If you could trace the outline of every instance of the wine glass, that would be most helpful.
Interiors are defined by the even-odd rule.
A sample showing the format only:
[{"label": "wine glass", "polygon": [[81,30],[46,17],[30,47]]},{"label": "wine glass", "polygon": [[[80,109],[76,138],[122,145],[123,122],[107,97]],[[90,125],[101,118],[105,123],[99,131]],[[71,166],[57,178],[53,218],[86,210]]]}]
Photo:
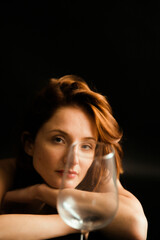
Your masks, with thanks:
[{"label": "wine glass", "polygon": [[99,229],[104,227],[110,223],[113,219],[117,211],[118,207],[118,194],[116,180],[117,180],[116,171],[115,156],[114,149],[109,145],[105,144],[101,142],[96,142],[93,140],[87,140],[85,141],[80,141],[72,144],[68,152],[66,159],[66,163],[62,178],[62,182],[58,196],[57,204],[57,208],[60,215],[64,222],[74,229],[81,230],[81,240],[87,240],[90,231]]}]

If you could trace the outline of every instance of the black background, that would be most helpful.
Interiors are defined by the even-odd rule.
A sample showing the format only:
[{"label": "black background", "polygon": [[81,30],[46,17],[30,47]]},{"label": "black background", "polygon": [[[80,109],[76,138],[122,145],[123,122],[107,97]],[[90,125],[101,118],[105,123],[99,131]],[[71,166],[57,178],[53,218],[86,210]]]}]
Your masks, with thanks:
[{"label": "black background", "polygon": [[114,115],[124,132],[123,144],[124,150],[124,167],[125,173],[122,180],[126,188],[133,192],[141,201],[149,222],[149,228],[148,239],[159,239],[160,232],[158,222],[159,212],[159,186],[160,180],[159,145],[160,125],[159,103],[160,87],[159,83],[160,75],[159,71],[160,67],[160,3],[151,1],[80,1],[55,0],[51,1],[1,1],[0,5],[1,25],[1,56],[0,107],[0,130],[1,134],[0,143],[1,158],[12,156],[12,144],[15,140],[17,126],[28,103],[35,93],[52,77],[59,77],[65,74],[77,74],[84,78],[89,84],[107,97],[113,109]]}]

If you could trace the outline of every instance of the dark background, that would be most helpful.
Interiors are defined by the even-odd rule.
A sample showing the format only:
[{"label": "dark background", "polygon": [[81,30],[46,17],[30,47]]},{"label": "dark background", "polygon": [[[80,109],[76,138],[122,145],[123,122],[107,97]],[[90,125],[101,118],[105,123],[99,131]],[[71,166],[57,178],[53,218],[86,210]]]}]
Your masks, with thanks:
[{"label": "dark background", "polygon": [[160,87],[159,83],[160,75],[160,4],[153,1],[90,1],[52,0],[54,1],[1,1],[0,5],[1,25],[1,68],[0,93],[0,130],[1,134],[0,143],[0,158],[13,155],[12,145],[15,141],[17,128],[21,117],[28,103],[35,93],[52,77],[59,77],[65,74],[77,74],[84,78],[91,86],[95,86],[99,92],[106,95],[113,109],[114,115],[124,132],[123,144],[124,152],[124,168],[125,172],[122,178],[123,185],[136,195],[142,204],[149,223],[148,239],[154,240],[159,238],[160,233],[159,222],[160,209],[159,204],[160,199],[159,190],[160,177],[159,146],[160,125],[159,103]]}]

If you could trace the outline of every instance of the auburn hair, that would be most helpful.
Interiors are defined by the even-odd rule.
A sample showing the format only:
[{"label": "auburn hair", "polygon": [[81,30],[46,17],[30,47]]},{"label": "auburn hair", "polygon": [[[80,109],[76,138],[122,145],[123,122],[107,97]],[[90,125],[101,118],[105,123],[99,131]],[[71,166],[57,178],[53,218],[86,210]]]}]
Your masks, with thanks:
[{"label": "auburn hair", "polygon": [[123,173],[122,162],[123,153],[122,148],[120,142],[123,134],[117,122],[113,116],[112,110],[110,105],[106,97],[99,93],[90,89],[86,82],[82,78],[72,75],[67,75],[58,79],[50,79],[50,83],[52,87],[57,89],[63,100],[63,104],[75,103],[80,106],[83,106],[88,111],[93,113],[98,132],[99,138],[98,140],[103,142],[112,146],[115,152],[116,163],[117,169],[117,176],[119,177],[120,174]]},{"label": "auburn hair", "polygon": [[[65,106],[71,105],[75,105],[81,107],[86,110],[87,113],[91,114],[95,121],[98,133],[98,141],[106,143],[106,145],[110,146],[114,149],[116,161],[117,173],[117,178],[123,172],[122,163],[122,159],[123,153],[120,142],[122,137],[122,133],[117,122],[113,116],[111,107],[106,97],[99,93],[95,91],[93,91],[83,79],[77,76],[73,75],[67,75],[57,79],[55,78],[50,79],[48,83],[36,96],[29,110],[25,116],[24,120],[24,124],[21,131],[24,133],[28,131],[29,135],[23,133],[22,141],[20,145],[17,158],[18,171],[16,184],[19,185],[19,179],[23,180],[23,186],[28,185],[39,182],[43,179],[37,174],[33,168],[32,159],[25,153],[24,149],[24,145],[25,141],[29,138],[33,141],[42,125],[49,120],[58,108]],[[30,171],[30,181],[28,178],[28,171]],[[28,161],[29,157],[31,161]]]}]

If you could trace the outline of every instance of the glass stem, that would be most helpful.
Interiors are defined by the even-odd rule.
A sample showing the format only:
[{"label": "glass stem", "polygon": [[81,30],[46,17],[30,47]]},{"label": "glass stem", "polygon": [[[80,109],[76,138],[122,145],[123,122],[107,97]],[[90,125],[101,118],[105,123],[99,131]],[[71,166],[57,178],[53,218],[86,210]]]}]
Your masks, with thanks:
[{"label": "glass stem", "polygon": [[87,231],[82,230],[81,233],[81,235],[80,240],[88,240],[89,232]]}]

